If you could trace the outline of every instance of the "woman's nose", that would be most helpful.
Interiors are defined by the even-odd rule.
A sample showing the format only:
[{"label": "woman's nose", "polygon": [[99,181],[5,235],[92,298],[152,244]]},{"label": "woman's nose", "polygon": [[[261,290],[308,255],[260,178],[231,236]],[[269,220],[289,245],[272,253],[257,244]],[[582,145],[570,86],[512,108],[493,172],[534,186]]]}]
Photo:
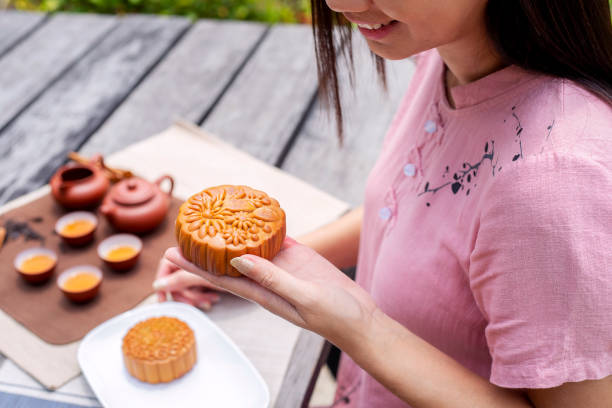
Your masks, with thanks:
[{"label": "woman's nose", "polygon": [[352,12],[354,13],[367,11],[370,7],[371,3],[371,0],[326,0],[328,7],[337,12]]}]

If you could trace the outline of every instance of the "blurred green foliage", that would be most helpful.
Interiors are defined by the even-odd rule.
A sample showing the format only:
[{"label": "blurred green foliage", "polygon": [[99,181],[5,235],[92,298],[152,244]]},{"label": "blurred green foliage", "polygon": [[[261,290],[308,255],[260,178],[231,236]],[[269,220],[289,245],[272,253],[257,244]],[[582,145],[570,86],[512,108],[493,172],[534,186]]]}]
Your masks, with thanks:
[{"label": "blurred green foliage", "polygon": [[180,15],[194,18],[213,18],[262,21],[267,22],[297,22],[306,23],[310,22],[309,0],[15,0],[10,2],[16,9],[47,11],[47,12],[60,11],[88,12],[113,14],[138,13]]},{"label": "blurred green foliage", "polygon": [[[36,10],[49,12],[60,11],[92,12],[114,14],[137,13],[181,15],[193,18],[213,18],[262,21],[267,22],[291,22],[310,23],[310,0],[8,0],[8,7],[26,10]],[[612,0],[608,0],[611,8],[612,8]]]}]

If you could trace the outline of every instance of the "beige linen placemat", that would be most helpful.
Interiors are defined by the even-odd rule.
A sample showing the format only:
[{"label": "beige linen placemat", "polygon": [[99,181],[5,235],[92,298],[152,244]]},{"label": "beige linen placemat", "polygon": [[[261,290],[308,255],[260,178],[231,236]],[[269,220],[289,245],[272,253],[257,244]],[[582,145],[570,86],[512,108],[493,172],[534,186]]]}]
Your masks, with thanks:
[{"label": "beige linen placemat", "polygon": [[[177,181],[174,192],[175,196],[183,199],[205,187],[223,184],[245,184],[265,192],[278,199],[286,212],[288,235],[297,236],[334,220],[350,208],[347,204],[278,169],[259,161],[192,125],[180,122],[160,134],[133,145],[107,158],[106,162],[112,166],[130,169],[148,179],[153,179],[163,173],[173,174]],[[224,296],[219,304],[207,315],[226,332],[243,351],[259,371],[270,389],[272,405],[277,395],[294,346],[300,330],[256,305],[231,296]],[[0,310],[0,351],[49,389],[55,389],[80,373],[76,358],[77,342],[59,346],[47,344]],[[48,193],[48,186],[1,208],[2,213]]]}]

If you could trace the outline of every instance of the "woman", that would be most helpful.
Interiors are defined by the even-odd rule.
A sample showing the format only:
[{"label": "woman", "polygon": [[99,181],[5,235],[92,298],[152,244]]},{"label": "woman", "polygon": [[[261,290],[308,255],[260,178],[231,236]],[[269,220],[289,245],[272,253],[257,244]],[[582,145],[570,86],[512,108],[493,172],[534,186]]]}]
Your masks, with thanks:
[{"label": "woman", "polygon": [[[209,306],[216,299],[213,293],[198,293],[189,287],[214,285],[256,302],[293,323],[321,334],[344,351],[339,372],[336,407],[612,407],[612,214],[612,174],[610,160],[612,148],[612,31],[607,0],[576,0],[569,2],[549,0],[326,0],[312,0],[321,88],[341,118],[335,58],[346,53],[333,47],[332,24],[342,27],[344,41],[350,40],[348,21],[358,25],[371,50],[380,58],[397,59],[417,55],[417,70],[386,137],[381,155],[368,180],[364,206],[323,229],[296,240],[288,239],[273,263],[247,254],[231,261],[249,280],[213,276],[186,261],[176,248],[168,250],[160,266],[156,288],[172,291],[177,299]],[[357,261],[356,284],[338,270]]]}]

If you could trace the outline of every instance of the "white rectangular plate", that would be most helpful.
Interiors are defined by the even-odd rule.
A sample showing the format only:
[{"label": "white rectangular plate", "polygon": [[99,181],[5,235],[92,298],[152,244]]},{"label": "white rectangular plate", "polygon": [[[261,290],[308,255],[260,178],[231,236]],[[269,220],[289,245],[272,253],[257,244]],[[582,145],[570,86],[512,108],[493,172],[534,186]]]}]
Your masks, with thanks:
[{"label": "white rectangular plate", "polygon": [[[178,302],[165,302],[135,309],[119,315],[103,323],[88,333],[81,343],[78,352],[78,361],[85,377],[101,403],[107,407],[182,407],[266,408],[269,403],[269,392],[267,386],[252,364],[229,338],[201,311],[193,307]],[[121,346],[123,337],[132,326],[138,322],[154,316],[170,316],[183,320],[194,330],[196,340],[198,360],[192,370],[182,377],[172,382],[164,384],[146,384],[132,377],[124,367]]]}]

